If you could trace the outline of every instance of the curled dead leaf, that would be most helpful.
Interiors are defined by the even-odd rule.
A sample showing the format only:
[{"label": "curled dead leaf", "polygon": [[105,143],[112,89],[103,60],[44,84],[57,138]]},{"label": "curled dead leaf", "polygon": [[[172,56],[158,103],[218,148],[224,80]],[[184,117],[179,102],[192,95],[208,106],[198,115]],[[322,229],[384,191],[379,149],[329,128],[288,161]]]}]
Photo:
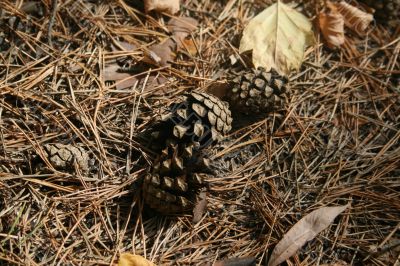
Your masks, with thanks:
[{"label": "curled dead leaf", "polygon": [[170,14],[174,14],[178,12],[180,7],[180,1],[178,0],[144,0],[145,13],[146,12],[147,13],[153,10],[157,11],[158,12],[165,12]]},{"label": "curled dead leaf", "polygon": [[318,233],[327,228],[339,214],[343,212],[349,205],[344,206],[330,207],[323,207],[316,210],[308,214],[295,224],[284,236],[275,247],[272,253],[269,261],[267,266],[276,266],[283,262],[295,254],[306,242],[311,240],[316,237]]},{"label": "curled dead leaf", "polygon": [[306,17],[292,8],[282,3],[278,0],[275,4],[271,5],[251,20],[245,28],[243,32],[243,36],[240,42],[239,52],[241,53],[252,50],[253,63],[256,68],[261,66],[268,70],[273,68],[281,74],[288,75],[291,70],[299,68],[303,60],[304,52],[306,46],[311,45],[314,41],[312,25]]},{"label": "curled dead leaf", "polygon": [[344,32],[344,19],[342,15],[338,11],[336,7],[330,2],[327,3],[328,10],[319,14],[318,17],[319,26],[328,46],[328,47],[332,48],[340,46],[344,43],[345,39]]},{"label": "curled dead leaf", "polygon": [[355,31],[359,34],[361,35],[365,34],[365,32],[368,27],[373,20],[373,15],[365,12],[361,10],[356,7],[349,4],[343,1],[334,4],[337,8],[338,12],[344,17],[344,22],[346,26]]},{"label": "curled dead leaf", "polygon": [[128,253],[122,253],[120,256],[118,263],[118,266],[156,266],[155,264],[144,258],[142,256],[130,254]]}]

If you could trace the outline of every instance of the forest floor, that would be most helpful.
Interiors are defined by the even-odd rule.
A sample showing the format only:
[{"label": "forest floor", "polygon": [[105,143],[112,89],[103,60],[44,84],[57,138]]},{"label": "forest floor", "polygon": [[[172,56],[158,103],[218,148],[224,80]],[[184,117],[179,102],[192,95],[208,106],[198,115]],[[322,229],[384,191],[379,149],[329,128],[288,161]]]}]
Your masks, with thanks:
[{"label": "forest floor", "polygon": [[[170,16],[157,14],[146,15],[139,1],[112,0],[108,1],[65,0],[59,2],[52,29],[49,35],[50,1],[43,1],[21,9],[22,1],[0,1],[0,260],[5,264],[38,265],[107,265],[117,263],[120,253],[128,252],[140,255],[159,265],[204,265],[230,258],[255,257],[257,265],[264,264],[275,245],[296,222],[312,211],[324,206],[350,205],[334,222],[287,261],[288,265],[399,265],[400,261],[400,30],[374,24],[364,36],[348,31],[344,45],[340,49],[328,50],[316,33],[316,43],[306,51],[306,57],[300,70],[289,77],[290,99],[284,109],[270,114],[263,120],[233,131],[218,145],[208,149],[207,153],[217,174],[209,179],[208,206],[201,220],[194,224],[191,214],[176,216],[154,215],[143,202],[139,186],[156,156],[138,142],[136,137],[152,124],[162,108],[173,102],[176,96],[191,90],[204,90],[213,84],[229,63],[232,55],[237,55],[240,35],[247,22],[267,6],[268,1],[182,1],[179,16],[198,20],[198,27],[187,37],[195,47],[180,48],[170,64],[158,68],[144,61],[149,46],[162,42],[171,35],[167,26]],[[38,166],[38,161],[45,160],[43,146],[49,143],[74,144],[90,153],[90,167],[87,171],[54,169],[46,161],[47,171]],[[123,87],[117,77],[114,82],[107,82],[109,66],[129,65],[127,73],[135,78],[134,86]]]}]

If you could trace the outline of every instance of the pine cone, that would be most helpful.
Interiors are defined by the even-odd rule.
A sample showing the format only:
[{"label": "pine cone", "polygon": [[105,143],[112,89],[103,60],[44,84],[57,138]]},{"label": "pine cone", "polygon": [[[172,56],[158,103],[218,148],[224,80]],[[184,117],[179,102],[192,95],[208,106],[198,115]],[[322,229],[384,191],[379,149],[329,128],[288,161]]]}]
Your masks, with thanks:
[{"label": "pine cone", "polygon": [[64,170],[74,169],[74,164],[75,162],[83,172],[87,172],[89,169],[88,163],[89,159],[88,153],[81,147],[73,145],[55,144],[47,144],[43,146],[43,148],[46,156],[48,160],[52,165],[55,169]]},{"label": "pine cone", "polygon": [[201,187],[204,187],[203,177],[204,173],[193,173],[196,167],[199,168],[199,164],[193,153],[195,148],[193,144],[185,145],[171,144],[161,152],[161,154],[154,165],[152,172],[145,177],[143,188],[143,194],[145,202],[153,209],[163,214],[175,214],[190,211],[193,207],[197,196]]},{"label": "pine cone", "polygon": [[193,92],[184,96],[183,100],[170,106],[168,113],[162,116],[161,121],[154,127],[152,135],[155,140],[158,140],[158,145],[162,148],[166,147],[169,143],[197,143],[201,148],[218,141],[227,133],[231,130],[232,119],[230,110],[228,108],[228,104],[211,95],[204,93]]},{"label": "pine cone", "polygon": [[400,22],[400,0],[378,0],[380,1],[374,0],[361,0],[359,1],[363,3],[374,9],[375,9],[374,18],[379,22],[383,24],[386,24],[392,22],[396,23],[398,25]]},{"label": "pine cone", "polygon": [[234,72],[228,73],[234,77],[230,83],[231,90],[230,88],[224,98],[224,100],[228,101],[233,112],[240,112],[249,115],[265,114],[266,113],[282,107],[285,102],[285,98],[288,92],[286,85],[288,80],[284,77],[281,76],[273,70],[266,72],[263,68],[259,67],[258,69],[253,69],[249,71]]}]

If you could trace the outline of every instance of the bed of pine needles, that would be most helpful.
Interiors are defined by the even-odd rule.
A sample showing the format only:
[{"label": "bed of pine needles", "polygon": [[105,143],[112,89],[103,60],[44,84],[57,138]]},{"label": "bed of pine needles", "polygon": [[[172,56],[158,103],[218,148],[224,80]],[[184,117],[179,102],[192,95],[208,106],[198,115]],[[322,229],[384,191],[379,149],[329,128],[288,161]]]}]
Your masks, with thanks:
[{"label": "bed of pine needles", "polygon": [[[168,34],[165,24],[169,16],[156,14],[145,15],[139,1],[110,0],[105,1],[68,0],[59,2],[53,20],[51,1],[42,1],[27,13],[20,10],[21,1],[5,0],[0,3],[0,259],[4,264],[37,265],[109,265],[117,262],[120,253],[129,252],[141,255],[159,265],[203,265],[230,258],[255,257],[258,265],[263,265],[275,245],[294,224],[308,213],[323,206],[351,205],[335,222],[306,245],[290,260],[289,265],[311,265],[339,263],[353,265],[393,265],[400,263],[400,96],[399,29],[390,29],[378,24],[372,25],[365,37],[347,31],[345,45],[339,50],[329,50],[318,37],[315,45],[307,50],[307,55],[301,69],[290,77],[290,101],[283,112],[271,113],[268,118],[232,132],[224,141],[207,151],[218,174],[209,178],[208,207],[201,220],[193,224],[191,215],[168,217],[158,216],[146,209],[141,196],[140,183],[155,156],[137,141],[137,136],[151,125],[161,108],[172,101],[178,95],[194,89],[205,90],[229,61],[229,56],[238,54],[238,40],[246,22],[265,7],[268,1],[183,1],[180,15],[197,19],[200,25],[191,37],[197,50],[195,55],[182,49],[170,67],[136,67],[135,62],[141,62],[148,45],[161,42]],[[79,144],[91,153],[91,173],[60,171],[38,171],[34,164],[45,143]],[[149,85],[144,81],[128,89],[120,89],[103,78],[106,65],[122,58],[129,59],[136,74],[156,74],[168,80],[161,86]],[[122,40],[138,47],[128,52],[109,48]]]}]

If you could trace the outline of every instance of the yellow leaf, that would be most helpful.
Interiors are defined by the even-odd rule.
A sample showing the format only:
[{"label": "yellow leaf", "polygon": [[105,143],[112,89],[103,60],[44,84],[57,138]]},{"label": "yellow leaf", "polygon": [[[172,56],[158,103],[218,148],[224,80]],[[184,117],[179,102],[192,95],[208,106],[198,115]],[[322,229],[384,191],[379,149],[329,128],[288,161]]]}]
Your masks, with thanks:
[{"label": "yellow leaf", "polygon": [[303,60],[304,52],[305,47],[312,44],[314,40],[311,22],[302,14],[288,6],[282,3],[278,0],[278,2],[270,6],[251,20],[244,30],[239,49],[240,53],[251,50],[253,54],[253,63],[255,67],[261,66],[267,69],[273,68],[281,74],[289,74],[291,70],[299,68]]},{"label": "yellow leaf", "polygon": [[128,253],[122,253],[119,259],[118,266],[156,266],[155,264],[142,257],[142,256],[130,254]]}]

